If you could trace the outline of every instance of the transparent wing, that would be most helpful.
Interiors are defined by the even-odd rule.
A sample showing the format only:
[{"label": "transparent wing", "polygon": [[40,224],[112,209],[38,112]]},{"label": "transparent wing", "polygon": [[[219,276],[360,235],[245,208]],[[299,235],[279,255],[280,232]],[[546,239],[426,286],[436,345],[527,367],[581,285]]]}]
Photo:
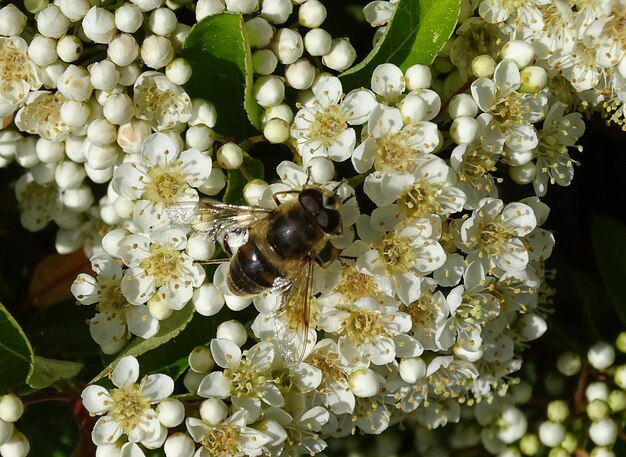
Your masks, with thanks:
[{"label": "transparent wing", "polygon": [[224,236],[230,232],[237,234],[239,232],[246,232],[249,227],[256,222],[265,219],[271,214],[273,210],[251,206],[242,206],[226,204],[215,201],[202,201],[198,202],[178,202],[167,207],[167,213],[175,224],[185,226],[214,240],[223,241]]},{"label": "transparent wing", "polygon": [[311,300],[313,272],[313,259],[307,259],[303,264],[302,269],[294,276],[294,280],[285,289],[282,293],[278,304],[272,315],[274,322],[277,341],[286,366],[291,367],[297,366],[303,359],[308,346],[315,344],[315,332],[311,325]]}]

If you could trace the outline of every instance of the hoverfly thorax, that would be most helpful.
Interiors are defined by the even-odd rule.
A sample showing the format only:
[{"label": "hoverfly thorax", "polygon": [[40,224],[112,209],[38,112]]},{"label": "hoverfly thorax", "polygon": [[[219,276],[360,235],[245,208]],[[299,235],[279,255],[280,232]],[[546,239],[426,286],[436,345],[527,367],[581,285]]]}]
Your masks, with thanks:
[{"label": "hoverfly thorax", "polygon": [[310,216],[324,233],[328,235],[341,235],[343,228],[342,219],[340,209],[341,201],[334,192],[312,187],[304,189],[300,192],[298,199],[301,206]]}]

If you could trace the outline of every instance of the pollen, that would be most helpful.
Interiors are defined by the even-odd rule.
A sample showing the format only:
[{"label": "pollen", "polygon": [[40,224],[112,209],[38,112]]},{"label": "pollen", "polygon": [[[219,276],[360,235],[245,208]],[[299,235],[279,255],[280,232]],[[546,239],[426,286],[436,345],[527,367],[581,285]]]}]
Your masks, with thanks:
[{"label": "pollen", "polygon": [[157,288],[162,286],[172,280],[184,276],[182,270],[184,262],[180,251],[174,249],[168,246],[155,243],[150,246],[150,256],[140,263],[141,268],[145,271],[146,275],[154,277]]},{"label": "pollen", "polygon": [[314,121],[311,123],[309,137],[312,140],[318,140],[325,146],[329,146],[342,132],[346,130],[348,126],[347,121],[341,110],[341,106],[337,105],[330,105],[322,111],[316,113]]},{"label": "pollen", "polygon": [[352,303],[363,297],[370,296],[376,296],[381,293],[380,288],[373,277],[357,271],[355,267],[348,264],[344,264],[343,267],[341,279],[338,285],[335,287],[334,292],[341,295],[347,303]]},{"label": "pollen", "polygon": [[235,426],[224,424],[220,424],[208,430],[200,443],[207,452],[208,455],[217,457],[239,455],[239,450],[237,444],[240,434],[239,430]]},{"label": "pollen", "polygon": [[411,248],[409,239],[405,237],[396,237],[394,233],[392,232],[385,237],[377,247],[381,257],[389,274],[402,273],[410,271],[413,263],[413,251]]},{"label": "pollen", "polygon": [[165,170],[157,165],[152,167],[148,170],[148,174],[151,179],[151,183],[146,186],[146,191],[142,198],[161,203],[168,204],[178,200],[190,188],[179,169],[178,162],[170,164]]},{"label": "pollen", "polygon": [[150,401],[142,396],[142,388],[141,384],[131,384],[130,386],[112,390],[110,394],[112,405],[108,413],[111,418],[120,424],[126,434],[130,433],[138,427],[140,422],[144,417],[144,411],[150,408]]}]

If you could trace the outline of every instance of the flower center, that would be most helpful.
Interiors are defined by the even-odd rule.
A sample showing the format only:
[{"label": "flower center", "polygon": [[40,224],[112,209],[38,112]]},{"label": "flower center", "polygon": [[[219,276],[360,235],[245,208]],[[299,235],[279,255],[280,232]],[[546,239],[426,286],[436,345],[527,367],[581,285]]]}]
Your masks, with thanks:
[{"label": "flower center", "polygon": [[128,304],[120,289],[120,285],[118,280],[101,281],[100,286],[100,301],[97,306],[99,311],[108,313],[114,316]]},{"label": "flower center", "polygon": [[316,113],[314,121],[311,123],[310,132],[310,139],[321,141],[324,146],[330,145],[341,133],[347,129],[348,125],[339,105],[331,105]]},{"label": "flower center", "polygon": [[386,268],[387,272],[390,274],[407,272],[411,270],[413,264],[412,259],[412,250],[409,244],[410,240],[405,237],[397,238],[393,232],[392,232],[383,239],[377,248]]},{"label": "flower center", "polygon": [[189,187],[179,170],[179,162],[177,161],[169,165],[168,169],[164,169],[157,165],[149,168],[147,172],[151,179],[151,185],[147,187],[146,191],[143,197],[148,200],[168,204],[177,201]]},{"label": "flower center", "polygon": [[340,282],[332,292],[342,295],[347,303],[351,303],[361,298],[368,296],[376,296],[380,294],[380,289],[373,277],[357,271],[353,265],[343,264],[342,277]]},{"label": "flower center", "polygon": [[60,110],[66,98],[59,92],[52,94],[46,94],[39,97],[31,103],[22,108],[22,119],[28,133],[36,133],[47,140],[56,141],[63,139],[69,134],[70,128],[61,119]]},{"label": "flower center", "polygon": [[214,427],[207,431],[200,444],[201,444],[211,457],[221,457],[239,455],[239,450],[237,445],[237,441],[240,434],[238,429],[234,426],[221,424]]},{"label": "flower center", "polygon": [[439,214],[442,206],[437,199],[438,192],[443,188],[443,184],[439,183],[433,184],[428,184],[417,181],[404,192],[398,196],[398,204],[407,217],[418,217],[424,215],[435,214]]},{"label": "flower center", "polygon": [[508,232],[503,226],[493,223],[487,223],[482,229],[479,242],[481,251],[489,255],[500,255],[502,252],[501,243],[511,239],[514,235]]},{"label": "flower center", "polygon": [[479,147],[467,152],[464,156],[460,168],[459,180],[467,183],[478,190],[483,190],[488,193],[491,192],[491,180],[489,180],[489,173],[496,170],[496,161],[493,154]]},{"label": "flower center", "polygon": [[141,385],[135,383],[127,387],[111,390],[109,394],[112,400],[113,404],[108,413],[123,429],[126,435],[137,428],[141,420],[144,416],[144,411],[150,407],[150,403],[148,399],[142,397],[141,392]]},{"label": "flower center", "polygon": [[408,142],[405,135],[400,132],[393,135],[386,135],[376,139],[377,148],[374,163],[375,169],[379,171],[406,171],[410,169],[418,152],[411,147]]},{"label": "flower center", "polygon": [[236,369],[226,368],[224,371],[224,375],[230,380],[232,388],[231,395],[239,397],[259,397],[261,393],[258,387],[266,382],[266,378],[258,373],[257,369],[246,361],[242,360]]},{"label": "flower center", "polygon": [[343,331],[351,340],[360,343],[364,343],[377,336],[387,335],[381,320],[381,314],[374,311],[360,309],[356,309],[348,307],[338,307],[338,309],[349,312],[349,317],[342,323]]},{"label": "flower center", "polygon": [[28,63],[28,58],[27,54],[16,47],[13,39],[2,37],[0,40],[0,92],[12,92],[15,86],[22,81],[34,85],[30,74]]},{"label": "flower center", "polygon": [[140,263],[141,268],[143,268],[148,276],[152,276],[155,278],[156,286],[160,287],[171,280],[183,276],[181,271],[183,260],[180,252],[168,246],[155,243],[150,246],[151,255]]},{"label": "flower center", "polygon": [[437,304],[433,301],[433,297],[431,291],[425,291],[418,300],[413,302],[409,305],[401,304],[399,311],[406,313],[410,316],[414,328],[418,327],[424,331],[427,338],[432,339],[434,336],[436,328],[432,324],[436,319],[436,315]]}]

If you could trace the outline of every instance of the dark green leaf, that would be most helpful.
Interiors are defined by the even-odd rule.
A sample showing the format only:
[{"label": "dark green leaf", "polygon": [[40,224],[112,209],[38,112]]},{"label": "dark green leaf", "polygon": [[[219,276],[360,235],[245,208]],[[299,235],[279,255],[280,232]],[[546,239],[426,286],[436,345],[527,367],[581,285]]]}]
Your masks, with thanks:
[{"label": "dark green leaf", "polygon": [[616,219],[603,215],[595,214],[592,223],[592,238],[596,257],[608,294],[623,324],[626,325],[626,289],[625,285],[626,273],[626,226]]},{"label": "dark green leaf", "polygon": [[79,363],[52,359],[36,356],[34,358],[34,368],[27,381],[28,385],[35,389],[42,389],[49,386],[55,382],[64,379],[70,379],[78,375],[83,366]]},{"label": "dark green leaf", "polygon": [[363,61],[340,75],[343,86],[345,92],[358,87],[369,87],[372,73],[377,66],[385,62],[393,63],[405,70],[412,65],[419,64],[430,65],[452,33],[457,22],[459,11],[459,0],[400,0],[384,34],[373,49]]},{"label": "dark green leaf", "polygon": [[28,457],[68,457],[72,455],[79,457],[94,455],[95,446],[89,438],[89,446],[85,446],[84,450],[90,450],[91,452],[71,454],[79,438],[78,427],[70,403],[56,401],[48,401],[28,405],[18,425],[20,431],[26,435],[30,443],[31,448]]},{"label": "dark green leaf", "polygon": [[2,304],[0,304],[0,393],[8,388],[14,388],[23,384],[32,372],[34,359],[32,348],[25,334],[20,326]]},{"label": "dark green leaf", "polygon": [[223,199],[224,203],[245,205],[246,203],[243,197],[243,189],[247,182],[253,179],[262,179],[264,176],[264,170],[263,163],[244,152],[244,157],[242,166],[238,169],[234,170],[228,170],[228,180],[226,190]]},{"label": "dark green leaf", "polygon": [[90,357],[99,355],[99,347],[94,341],[90,334],[88,325],[86,321],[94,316],[96,307],[79,305],[72,301],[66,301],[47,308],[38,313],[28,326],[32,341],[37,353],[45,354],[46,356],[53,357],[57,354],[67,357]]},{"label": "dark green leaf", "polygon": [[223,13],[205,18],[193,27],[183,46],[183,56],[191,64],[193,71],[191,78],[185,87],[191,98],[203,98],[212,102],[217,109],[217,123],[214,130],[225,136],[230,136],[239,141],[255,134],[254,128],[261,130],[260,119],[263,110],[257,103],[253,93],[253,87],[251,53],[244,27],[243,19],[240,14]]},{"label": "dark green leaf", "polygon": [[115,354],[115,358],[109,362],[105,369],[96,376],[90,383],[94,383],[101,378],[107,375],[113,370],[120,358],[129,355],[137,357],[160,346],[177,337],[185,328],[191,320],[194,314],[194,307],[192,303],[188,303],[182,310],[176,311],[168,318],[160,322],[160,328],[156,335],[148,339],[144,339],[138,337],[133,340],[119,353]]}]

